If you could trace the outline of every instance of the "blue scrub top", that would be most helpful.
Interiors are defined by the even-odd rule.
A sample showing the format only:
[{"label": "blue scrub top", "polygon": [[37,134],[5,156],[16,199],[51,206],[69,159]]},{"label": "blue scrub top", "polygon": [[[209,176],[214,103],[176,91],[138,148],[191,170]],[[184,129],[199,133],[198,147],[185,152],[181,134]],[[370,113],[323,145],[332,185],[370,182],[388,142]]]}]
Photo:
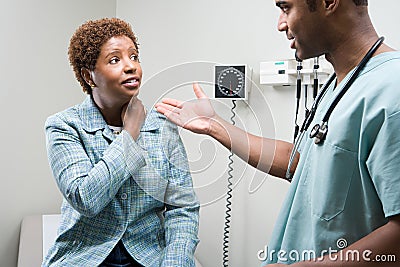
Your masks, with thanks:
[{"label": "blue scrub top", "polygon": [[388,217],[400,214],[400,51],[380,54],[372,58],[336,107],[329,120],[327,137],[322,145],[314,145],[314,140],[309,138],[309,132],[313,125],[320,123],[328,108],[349,77],[351,73],[335,88],[335,80],[331,85],[319,106],[315,117],[299,148],[300,158],[292,183],[278,219],[270,243],[265,252],[263,265],[276,262],[288,264],[298,261],[317,258],[337,251],[355,242],[388,222]]}]

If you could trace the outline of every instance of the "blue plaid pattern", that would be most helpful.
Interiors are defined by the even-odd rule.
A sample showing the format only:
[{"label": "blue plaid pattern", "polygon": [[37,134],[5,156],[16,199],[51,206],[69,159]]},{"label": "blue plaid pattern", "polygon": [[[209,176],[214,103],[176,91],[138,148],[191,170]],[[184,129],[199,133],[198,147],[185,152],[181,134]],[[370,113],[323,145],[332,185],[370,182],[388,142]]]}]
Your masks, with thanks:
[{"label": "blue plaid pattern", "polygon": [[49,117],[45,123],[47,146],[49,163],[58,186],[64,198],[61,209],[62,218],[57,237],[41,266],[98,266],[108,255],[120,239],[132,257],[144,266],[194,266],[194,252],[197,245],[199,203],[194,192],[185,150],[176,127],[154,110],[149,111],[137,142],[125,131],[118,135],[114,135],[89,96],[82,103]]}]

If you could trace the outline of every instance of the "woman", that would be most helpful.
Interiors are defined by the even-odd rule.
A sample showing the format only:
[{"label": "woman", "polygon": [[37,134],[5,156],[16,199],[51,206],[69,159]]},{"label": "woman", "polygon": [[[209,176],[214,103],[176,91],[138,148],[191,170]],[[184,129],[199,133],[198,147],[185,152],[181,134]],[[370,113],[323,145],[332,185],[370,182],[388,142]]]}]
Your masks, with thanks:
[{"label": "woman", "polygon": [[155,111],[147,112],[138,97],[142,76],[137,40],[129,24],[119,19],[113,18],[86,22],[77,29],[71,39],[68,54],[75,76],[88,95],[82,103],[49,117],[45,123],[49,163],[58,186],[64,198],[61,209],[62,218],[57,237],[43,262],[43,266],[194,266],[194,253],[197,243],[199,204],[194,193],[184,148],[176,128]]}]

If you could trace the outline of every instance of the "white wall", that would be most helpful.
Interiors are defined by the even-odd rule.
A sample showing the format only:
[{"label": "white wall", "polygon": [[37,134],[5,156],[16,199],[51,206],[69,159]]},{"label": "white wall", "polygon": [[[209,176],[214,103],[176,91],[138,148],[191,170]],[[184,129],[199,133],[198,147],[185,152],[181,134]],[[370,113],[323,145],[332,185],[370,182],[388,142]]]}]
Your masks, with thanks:
[{"label": "white wall", "polygon": [[396,30],[397,26],[400,22],[400,18],[398,14],[397,10],[400,6],[400,2],[395,0],[390,0],[385,2],[385,6],[389,8],[384,8],[381,1],[375,1],[371,0],[369,5],[370,15],[372,20],[379,35],[386,37],[385,42],[395,49],[400,50],[400,36]]},{"label": "white wall", "polygon": [[[176,86],[192,80],[212,81],[211,63],[189,63],[200,61],[227,63],[246,63],[254,68],[254,81],[258,84],[259,62],[292,57],[293,53],[289,48],[284,35],[276,31],[276,20],[278,13],[273,1],[257,0],[246,2],[235,0],[204,1],[182,0],[167,1],[155,0],[140,1],[136,0],[71,0],[67,1],[41,0],[10,0],[1,2],[0,30],[1,36],[0,49],[2,56],[0,66],[0,113],[2,117],[0,136],[3,148],[0,156],[1,180],[0,195],[0,267],[16,267],[20,221],[26,215],[58,212],[61,199],[50,172],[46,156],[43,124],[48,115],[80,102],[84,96],[68,64],[67,49],[69,38],[78,25],[89,19],[118,16],[131,22],[139,37],[145,82],[140,95],[149,107],[170,89],[169,95],[185,99],[193,98],[189,85]],[[255,254],[267,243],[287,185],[283,182],[268,178],[259,190],[252,194],[247,191],[250,181],[254,176],[253,189],[266,176],[247,167],[243,174],[244,164],[235,158],[235,185],[231,237],[231,266],[259,266]],[[205,267],[221,266],[223,221],[225,200],[221,199],[225,191],[227,152],[209,139],[182,132],[194,173],[196,189],[202,202],[200,237],[201,241],[197,254]],[[294,105],[294,93],[292,89],[281,91],[265,86],[259,86],[251,92],[248,109],[244,104],[239,104],[237,111],[240,126],[257,134],[291,140]],[[387,37],[387,43],[400,49],[400,37],[393,28],[400,22],[397,13],[400,2],[396,0],[386,0],[384,9],[379,1],[371,1],[371,12],[378,31]],[[219,112],[228,119],[230,103],[213,102]],[[210,96],[213,88],[206,84],[204,88]]]},{"label": "white wall", "polygon": [[[293,58],[286,36],[276,30],[279,11],[275,6],[274,1],[256,0],[245,2],[238,0],[205,0],[201,1],[187,0],[164,1],[158,0],[117,0],[117,16],[130,21],[139,38],[141,58],[145,82],[142,87],[140,95],[146,104],[151,106],[164,95],[178,98],[182,100],[191,100],[193,96],[190,85],[190,81],[201,81],[208,95],[212,96],[213,63],[232,63],[247,64],[254,68],[254,79],[256,86],[250,94],[249,107],[239,103],[237,110],[238,119],[242,120],[241,127],[255,133],[287,140],[292,140],[295,90],[288,88],[281,90],[259,85],[259,63],[263,61]],[[245,165],[239,160],[235,158],[235,189],[233,199],[230,258],[230,266],[259,266],[257,251],[263,249],[268,242],[275,219],[287,188],[287,184],[268,177],[260,189],[251,194],[247,188],[254,177],[253,190],[266,176],[248,167],[244,172]],[[228,154],[223,148],[208,138],[181,131],[188,152],[197,192],[202,204],[200,224],[200,242],[197,253],[200,262],[206,267],[222,266],[222,245],[225,201],[223,197],[226,189]],[[400,49],[400,39],[393,25],[397,25],[399,21],[396,11],[400,4],[397,0],[392,0],[384,3],[391,8],[380,8],[380,1],[371,1],[371,12],[379,32],[385,35],[388,43]],[[229,119],[230,102],[214,102],[215,107],[225,118]]]},{"label": "white wall", "polygon": [[0,194],[0,267],[16,267],[20,225],[22,218],[26,215],[59,212],[61,199],[50,172],[45,149],[44,122],[49,115],[81,101],[84,95],[74,77],[68,62],[67,49],[70,37],[77,26],[89,19],[107,16],[115,16],[116,2],[108,0],[88,0],[84,1],[74,0],[63,1],[45,0],[14,0],[1,2],[0,30],[1,36],[0,49],[1,53],[0,74],[1,79],[0,96],[0,104],[1,124],[0,139],[2,143],[0,158],[1,179]]}]

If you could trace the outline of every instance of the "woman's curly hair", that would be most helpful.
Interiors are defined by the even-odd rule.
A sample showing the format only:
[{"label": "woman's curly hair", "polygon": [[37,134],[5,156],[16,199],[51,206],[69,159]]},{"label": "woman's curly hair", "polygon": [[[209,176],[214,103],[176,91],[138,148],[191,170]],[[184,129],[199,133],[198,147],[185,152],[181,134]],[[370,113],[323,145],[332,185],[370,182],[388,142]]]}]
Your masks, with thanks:
[{"label": "woman's curly hair", "polygon": [[129,23],[117,18],[104,18],[97,20],[90,20],[81,25],[75,32],[71,38],[68,50],[69,60],[77,79],[81,85],[85,93],[91,94],[92,90],[90,86],[85,81],[81,74],[82,67],[90,70],[94,70],[102,45],[114,36],[126,36],[132,40],[137,50],[138,50],[138,46],[137,39]]}]

